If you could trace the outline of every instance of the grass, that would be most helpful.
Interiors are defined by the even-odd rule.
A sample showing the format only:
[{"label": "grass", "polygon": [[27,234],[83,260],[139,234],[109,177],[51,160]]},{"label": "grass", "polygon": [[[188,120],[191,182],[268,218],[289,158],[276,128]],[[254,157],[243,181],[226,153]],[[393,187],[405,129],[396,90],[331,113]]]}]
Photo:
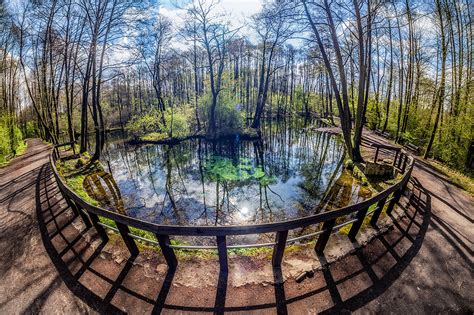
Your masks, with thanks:
[{"label": "grass", "polygon": [[23,155],[26,150],[28,146],[26,142],[22,140],[16,149],[16,154],[10,158],[6,159],[2,156],[0,156],[0,168],[6,167],[10,162],[14,158]]},{"label": "grass", "polygon": [[[370,227],[370,220],[372,219],[373,213],[370,214],[365,216],[364,220],[361,226],[360,231],[362,231]],[[353,223],[341,227],[339,230],[339,233],[344,235],[348,235],[350,230],[352,227]],[[384,207],[379,218],[379,219],[385,216],[386,216],[386,211],[388,207],[388,202]],[[375,209],[377,205],[377,202],[369,207],[368,212],[369,212]]]},{"label": "grass", "polygon": [[474,174],[470,173],[465,174],[455,170],[439,162],[432,160],[426,160],[429,164],[439,172],[448,177],[449,181],[455,185],[467,191],[470,195],[474,197]]},{"label": "grass", "polygon": [[168,136],[166,133],[152,132],[153,133],[149,133],[140,137],[140,140],[145,141],[160,141],[168,138]]}]

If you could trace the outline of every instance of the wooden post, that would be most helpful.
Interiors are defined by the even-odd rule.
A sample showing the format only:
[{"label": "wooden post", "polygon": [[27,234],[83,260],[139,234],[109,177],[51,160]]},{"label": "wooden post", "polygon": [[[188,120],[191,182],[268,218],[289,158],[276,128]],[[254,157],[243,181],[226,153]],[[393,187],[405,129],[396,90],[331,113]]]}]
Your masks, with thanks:
[{"label": "wooden post", "polygon": [[377,163],[377,159],[379,151],[379,147],[376,147],[376,150],[374,159],[374,163]]},{"label": "wooden post", "polygon": [[353,223],[348,235],[350,240],[355,242],[357,234],[365,218],[368,208],[364,208],[360,210],[359,210],[356,215],[357,221],[353,222]]},{"label": "wooden post", "polygon": [[80,216],[79,210],[77,206],[74,203],[74,202],[69,199],[66,194],[65,195],[59,185],[56,186],[58,186],[60,191],[61,191],[61,194],[66,201],[66,202],[76,216]]},{"label": "wooden post", "polygon": [[405,173],[407,163],[408,157],[409,156],[405,154],[404,157],[402,166],[401,171],[403,173]]},{"label": "wooden post", "polygon": [[393,163],[393,166],[396,167],[396,163],[399,151],[397,151],[396,150],[395,155]]},{"label": "wooden post", "polygon": [[129,234],[130,232],[128,226],[124,224],[117,222],[116,221],[116,225],[128,249],[132,257],[134,257],[138,255],[139,254],[139,250],[134,240]]},{"label": "wooden post", "polygon": [[390,201],[386,212],[387,214],[391,214],[392,211],[396,203],[398,203],[399,200],[401,196],[402,192],[402,187],[399,188],[399,189],[394,192],[393,197]]},{"label": "wooden post", "polygon": [[220,267],[221,272],[228,272],[228,264],[227,253],[226,236],[217,236],[217,243],[219,259]]},{"label": "wooden post", "polygon": [[332,232],[333,227],[334,227],[336,219],[335,219],[324,222],[322,229],[325,231],[319,236],[319,237],[315,246],[315,250],[317,254],[322,254]]},{"label": "wooden post", "polygon": [[76,207],[77,211],[86,227],[88,229],[92,227],[92,224],[90,220],[88,215],[83,211],[82,207],[76,204],[67,197],[65,199],[71,207],[71,208]]},{"label": "wooden post", "polygon": [[399,157],[398,159],[397,166],[395,166],[399,169],[401,169],[402,162],[404,154],[402,154],[404,153],[400,151]]},{"label": "wooden post", "polygon": [[385,197],[377,203],[377,206],[375,210],[372,215],[372,217],[370,223],[373,227],[375,227],[377,226],[377,222],[385,205],[385,204],[387,197]]},{"label": "wooden post", "polygon": [[97,232],[103,241],[103,242],[107,242],[109,239],[107,233],[104,228],[104,227],[99,224],[99,220],[100,221],[97,215],[93,213],[89,213],[89,216]]},{"label": "wooden post", "polygon": [[276,244],[274,245],[272,259],[272,265],[275,267],[280,267],[283,257],[284,251],[286,246],[286,242],[288,234],[288,231],[280,231],[276,233]]},{"label": "wooden post", "polygon": [[176,268],[178,263],[173,249],[169,247],[170,243],[170,240],[169,235],[155,234],[156,237],[159,243],[161,250],[169,268],[172,269]]}]

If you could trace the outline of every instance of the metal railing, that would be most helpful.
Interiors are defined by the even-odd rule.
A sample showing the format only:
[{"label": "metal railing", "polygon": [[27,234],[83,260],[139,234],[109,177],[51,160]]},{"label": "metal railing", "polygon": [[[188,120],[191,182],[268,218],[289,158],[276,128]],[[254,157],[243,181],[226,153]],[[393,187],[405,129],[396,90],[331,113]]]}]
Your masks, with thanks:
[{"label": "metal railing", "polygon": [[[234,226],[186,226],[164,225],[153,223],[130,217],[89,204],[67,186],[65,182],[56,169],[56,162],[60,157],[58,148],[69,144],[62,144],[55,147],[50,157],[51,168],[59,188],[66,201],[75,213],[81,217],[87,227],[94,227],[104,242],[108,241],[108,236],[105,229],[110,229],[120,234],[131,255],[136,256],[140,252],[134,240],[146,242],[160,247],[169,268],[175,268],[178,262],[174,250],[179,249],[189,249],[198,250],[217,249],[219,258],[220,267],[222,271],[228,271],[227,249],[259,247],[273,247],[272,262],[273,267],[280,267],[287,244],[318,236],[315,247],[316,253],[322,254],[332,233],[345,225],[352,224],[348,236],[354,242],[366,216],[371,215],[370,224],[375,227],[384,208],[388,204],[386,213],[390,214],[402,195],[410,178],[415,163],[414,159],[403,150],[398,151],[394,158],[393,165],[403,175],[400,181],[372,197],[359,203],[323,213],[316,214],[283,222]],[[256,234],[275,233],[275,242],[255,244],[227,245],[226,238],[229,236]],[[173,245],[170,241],[170,236],[210,236],[216,238],[216,246],[180,245]],[[292,238],[288,238],[289,231],[323,223],[320,231]],[[146,231],[154,234],[157,240],[153,240],[131,233],[130,227]],[[116,228],[99,221],[99,216],[115,221]],[[355,213],[355,218],[347,220],[340,224],[336,225],[337,219]],[[369,210],[372,205],[376,205],[375,209]]]}]

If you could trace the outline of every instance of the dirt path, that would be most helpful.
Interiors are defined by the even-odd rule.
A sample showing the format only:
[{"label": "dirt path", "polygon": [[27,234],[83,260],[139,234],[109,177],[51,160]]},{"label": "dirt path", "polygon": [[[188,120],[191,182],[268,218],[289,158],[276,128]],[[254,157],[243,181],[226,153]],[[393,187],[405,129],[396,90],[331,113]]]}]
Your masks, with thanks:
[{"label": "dirt path", "polygon": [[[144,250],[136,259],[122,260],[119,254],[125,251],[121,241],[112,239],[106,244],[100,243],[94,229],[87,229],[68,207],[58,192],[47,162],[48,148],[37,141],[31,141],[27,153],[0,172],[1,228],[0,313],[86,313],[90,312],[146,314],[152,312],[174,313],[233,312],[263,314],[313,314],[319,312],[343,311],[397,313],[472,313],[474,305],[472,263],[474,202],[465,192],[448,182],[446,178],[421,161],[417,164],[408,196],[404,197],[400,206],[406,210],[406,216],[395,223],[393,229],[377,237],[367,246],[324,268],[300,283],[290,280],[281,285],[272,285],[273,281],[235,287],[229,284],[228,278],[237,272],[236,265],[230,265],[229,275],[218,274],[218,262],[211,260],[201,265],[195,261],[181,261],[176,272],[163,270],[161,256]],[[178,284],[176,279],[206,277],[211,278],[199,288]],[[373,141],[382,142],[386,140],[366,132],[365,150]],[[263,267],[248,257],[249,272],[259,272]],[[325,265],[325,258],[314,255],[314,262]],[[271,276],[274,280],[283,277],[276,269]],[[284,260],[282,272],[292,261]],[[202,268],[189,268],[196,265]]]},{"label": "dirt path", "polygon": [[[399,277],[387,291],[378,298],[364,306],[360,311],[369,310],[377,311],[390,310],[399,310],[406,313],[425,313],[453,311],[463,313],[472,313],[474,309],[473,279],[474,201],[465,191],[450,183],[449,179],[418,157],[412,177],[419,184],[427,198],[426,208],[430,211],[428,228],[422,244],[417,254]],[[387,140],[365,130],[365,138],[370,142],[388,142]]]},{"label": "dirt path", "polygon": [[8,166],[0,170],[0,314],[8,314],[37,313],[41,312],[49,314],[60,313],[85,313],[89,308],[69,291],[61,279],[43,245],[36,214],[36,182],[41,168],[48,160],[50,148],[38,140],[29,140],[27,150],[24,155],[14,159]]}]

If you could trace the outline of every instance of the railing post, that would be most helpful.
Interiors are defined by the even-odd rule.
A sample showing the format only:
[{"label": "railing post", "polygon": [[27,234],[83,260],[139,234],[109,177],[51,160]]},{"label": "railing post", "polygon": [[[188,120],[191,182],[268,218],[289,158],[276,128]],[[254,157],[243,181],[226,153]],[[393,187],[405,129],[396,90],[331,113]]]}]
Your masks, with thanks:
[{"label": "railing post", "polygon": [[[63,193],[63,191],[58,184],[59,189],[68,206],[72,209],[73,213],[77,216],[80,216],[80,211],[76,205],[71,201],[67,195]],[[82,216],[81,217],[82,219]]]},{"label": "railing post", "polygon": [[178,263],[173,249],[169,246],[170,244],[170,239],[168,235],[156,234],[155,235],[159,243],[161,250],[169,268],[172,269],[176,268]]},{"label": "railing post", "polygon": [[398,158],[397,166],[395,166],[399,169],[401,169],[402,162],[404,154],[401,150]]},{"label": "railing post", "polygon": [[375,210],[372,215],[372,217],[370,223],[373,227],[375,227],[377,226],[377,222],[382,212],[385,205],[385,203],[387,199],[387,197],[385,197],[377,203],[377,206]]},{"label": "railing post", "polygon": [[103,241],[103,242],[107,242],[109,239],[106,231],[103,226],[102,227],[99,223],[100,221],[98,217],[95,213],[90,213],[89,211],[89,216],[97,232]]},{"label": "railing post", "polygon": [[219,259],[220,268],[221,272],[228,272],[228,262],[227,253],[226,236],[217,236],[217,243]]},{"label": "railing post", "polygon": [[393,162],[393,166],[396,167],[396,163],[399,151],[397,151],[396,150],[395,155]]},{"label": "railing post", "polygon": [[398,189],[394,192],[393,197],[390,201],[386,211],[387,214],[391,214],[395,205],[400,199],[402,192],[402,187],[398,187],[400,188]]},{"label": "railing post", "polygon": [[376,150],[374,159],[374,163],[377,163],[377,160],[379,151],[379,147],[377,147]]},{"label": "railing post", "polygon": [[118,229],[132,257],[134,257],[138,255],[139,254],[139,250],[133,238],[129,236],[130,231],[127,225],[117,222],[115,222]]},{"label": "railing post", "polygon": [[405,173],[407,163],[408,157],[409,156],[405,154],[404,157],[401,170],[402,173]]},{"label": "railing post", "polygon": [[286,246],[286,242],[288,234],[288,231],[278,231],[276,234],[276,244],[274,245],[272,259],[272,265],[275,267],[280,267],[283,257],[284,251]]},{"label": "railing post", "polygon": [[69,206],[73,209],[75,208],[77,212],[80,216],[87,229],[91,228],[92,226],[92,224],[89,217],[84,211],[81,206],[77,205],[76,203],[72,201],[66,196],[66,198],[65,198]]},{"label": "railing post", "polygon": [[325,248],[330,236],[332,232],[332,230],[335,224],[336,219],[331,219],[333,220],[325,221],[322,228],[324,231],[319,237],[315,246],[315,250],[317,254],[322,254]]},{"label": "railing post", "polygon": [[352,226],[349,232],[348,236],[351,241],[355,241],[356,239],[357,234],[359,230],[362,225],[366,215],[368,208],[364,208],[360,210],[359,210],[356,215],[357,221],[353,222]]}]

